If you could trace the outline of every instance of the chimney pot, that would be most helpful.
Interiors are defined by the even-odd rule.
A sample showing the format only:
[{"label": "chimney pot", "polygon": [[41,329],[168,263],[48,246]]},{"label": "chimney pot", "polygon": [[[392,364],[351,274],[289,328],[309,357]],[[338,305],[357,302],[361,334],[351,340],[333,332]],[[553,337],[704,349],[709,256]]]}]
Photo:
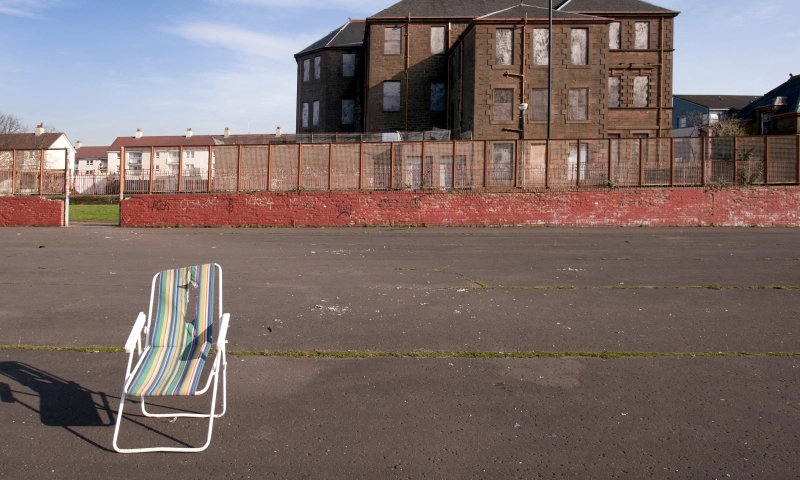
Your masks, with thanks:
[{"label": "chimney pot", "polygon": [[75,145],[75,149],[78,150],[81,148],[82,144],[80,140],[78,140]]},{"label": "chimney pot", "polygon": [[135,139],[140,139],[143,135],[143,133],[141,129],[139,128],[138,127],[135,133]]},{"label": "chimney pot", "polygon": [[230,134],[231,136],[231,131],[229,127],[226,127],[224,131],[224,138],[229,138]]},{"label": "chimney pot", "polygon": [[44,130],[43,123],[41,123],[36,127],[35,134],[37,136],[41,136],[44,132]]},{"label": "chimney pot", "polygon": [[191,138],[193,134],[192,130],[191,128],[187,128],[186,133],[186,138]]},{"label": "chimney pot", "polygon": [[276,129],[276,137],[281,137],[282,131],[281,133],[281,128],[279,125]]}]

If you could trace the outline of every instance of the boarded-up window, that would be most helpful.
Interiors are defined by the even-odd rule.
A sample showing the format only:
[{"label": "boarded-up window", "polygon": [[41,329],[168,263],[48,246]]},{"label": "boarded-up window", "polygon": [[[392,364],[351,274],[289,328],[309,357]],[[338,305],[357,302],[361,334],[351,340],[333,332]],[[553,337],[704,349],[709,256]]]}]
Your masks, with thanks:
[{"label": "boarded-up window", "polygon": [[321,73],[321,57],[317,56],[314,59],[314,78],[316,79],[320,79]]},{"label": "boarded-up window", "polygon": [[609,26],[609,48],[612,50],[621,49],[621,22],[612,22]]},{"label": "boarded-up window", "polygon": [[495,180],[513,180],[513,169],[514,143],[495,143],[493,146],[493,154],[492,177]]},{"label": "boarded-up window", "polygon": [[309,112],[309,107],[308,103],[303,103],[302,105],[301,122],[302,128],[308,128]]},{"label": "boarded-up window", "polygon": [[439,54],[444,53],[445,49],[445,27],[431,27],[431,38],[430,40],[431,54]]},{"label": "boarded-up window", "polygon": [[549,29],[534,29],[534,65],[549,65]]},{"label": "boarded-up window", "polygon": [[533,89],[531,97],[531,111],[530,116],[533,121],[547,121],[548,103],[548,89]]},{"label": "boarded-up window", "polygon": [[647,107],[649,104],[649,76],[638,76],[634,78],[634,107]]},{"label": "boarded-up window", "polygon": [[446,98],[445,89],[445,82],[431,82],[430,87],[430,111],[441,112],[445,110],[445,102]]},{"label": "boarded-up window", "polygon": [[635,22],[635,49],[650,49],[650,22]]},{"label": "boarded-up window", "polygon": [[385,29],[384,50],[384,54],[389,55],[397,55],[401,54],[401,27],[390,27]]},{"label": "boarded-up window", "polygon": [[513,89],[496,89],[494,92],[494,99],[493,120],[498,121],[509,121],[513,120]]},{"label": "boarded-up window", "polygon": [[587,46],[588,36],[588,29],[571,29],[571,65],[588,65],[588,50]]},{"label": "boarded-up window", "polygon": [[569,89],[569,120],[578,121],[584,121],[588,119],[588,89],[582,88],[577,89]]},{"label": "boarded-up window", "polygon": [[313,112],[312,116],[313,126],[316,126],[315,127],[319,125],[319,108],[320,106],[319,101],[313,101]]},{"label": "boarded-up window", "polygon": [[621,87],[621,77],[616,76],[608,77],[608,107],[620,107],[621,105],[620,97]]},{"label": "boarded-up window", "polygon": [[512,65],[513,41],[513,29],[496,29],[496,47],[495,64],[500,65]]},{"label": "boarded-up window", "polygon": [[306,82],[310,80],[310,59],[307,59],[303,60],[303,81]]},{"label": "boarded-up window", "polygon": [[399,81],[387,81],[383,83],[383,111],[391,112],[400,110],[400,95],[401,85]]},{"label": "boarded-up window", "polygon": [[[568,159],[569,169],[569,180],[575,180],[579,175],[581,180],[585,180],[586,178],[589,151],[587,143],[580,143],[580,150],[577,143],[569,143],[569,155]],[[580,158],[578,155],[580,152]]]},{"label": "boarded-up window", "polygon": [[341,123],[344,125],[350,125],[354,124],[354,100],[346,99],[342,99],[342,114]]},{"label": "boarded-up window", "polygon": [[761,135],[768,135],[771,133],[772,113],[770,112],[761,112],[761,126],[760,131]]},{"label": "boarded-up window", "polygon": [[342,60],[343,62],[343,77],[351,77],[355,76],[355,54],[343,54]]}]

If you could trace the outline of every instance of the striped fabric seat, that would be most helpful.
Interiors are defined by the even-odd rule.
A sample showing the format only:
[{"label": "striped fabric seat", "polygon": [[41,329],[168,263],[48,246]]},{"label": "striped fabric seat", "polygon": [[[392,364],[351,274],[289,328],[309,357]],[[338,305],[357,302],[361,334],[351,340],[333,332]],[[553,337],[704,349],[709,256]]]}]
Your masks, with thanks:
[{"label": "striped fabric seat", "polygon": [[[208,354],[212,343],[214,268],[212,264],[162,271],[158,285],[159,297],[155,318],[153,317],[151,344],[126,390],[127,395],[138,396],[181,396],[194,395]],[[197,317],[191,321],[186,321],[186,317],[190,288],[197,288]]]}]

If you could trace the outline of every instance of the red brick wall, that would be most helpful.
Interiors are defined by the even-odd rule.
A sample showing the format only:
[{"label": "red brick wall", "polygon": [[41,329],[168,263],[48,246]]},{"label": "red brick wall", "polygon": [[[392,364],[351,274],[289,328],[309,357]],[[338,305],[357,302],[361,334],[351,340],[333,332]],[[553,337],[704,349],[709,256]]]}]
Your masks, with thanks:
[{"label": "red brick wall", "polygon": [[401,225],[454,226],[544,225],[551,226],[691,226],[715,224],[721,226],[800,226],[800,187],[773,187],[718,191],[698,189],[656,189],[595,191],[552,193],[423,193],[415,192],[251,194],[137,196],[121,202],[121,226],[330,226]]},{"label": "red brick wall", "polygon": [[0,227],[13,226],[61,226],[63,223],[63,212],[64,206],[62,200],[50,200],[37,196],[31,196],[29,197],[0,197]]}]

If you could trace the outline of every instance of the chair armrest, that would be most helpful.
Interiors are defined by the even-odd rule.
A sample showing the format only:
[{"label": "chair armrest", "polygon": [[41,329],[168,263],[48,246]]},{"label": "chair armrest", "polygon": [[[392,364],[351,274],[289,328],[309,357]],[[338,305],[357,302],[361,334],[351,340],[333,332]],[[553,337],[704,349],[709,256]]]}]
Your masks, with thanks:
[{"label": "chair armrest", "polygon": [[217,341],[217,348],[224,351],[225,349],[226,338],[229,321],[230,315],[229,313],[224,313],[220,321],[220,330],[219,335]]},{"label": "chair armrest", "polygon": [[132,330],[125,345],[125,351],[128,353],[132,353],[137,346],[140,341],[141,337],[141,333],[143,329],[146,322],[146,317],[144,312],[140,312],[136,320]]}]

